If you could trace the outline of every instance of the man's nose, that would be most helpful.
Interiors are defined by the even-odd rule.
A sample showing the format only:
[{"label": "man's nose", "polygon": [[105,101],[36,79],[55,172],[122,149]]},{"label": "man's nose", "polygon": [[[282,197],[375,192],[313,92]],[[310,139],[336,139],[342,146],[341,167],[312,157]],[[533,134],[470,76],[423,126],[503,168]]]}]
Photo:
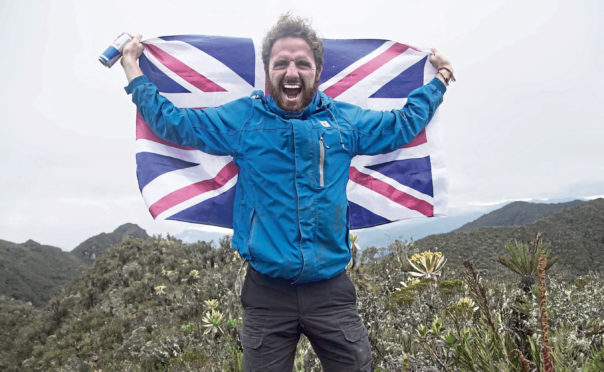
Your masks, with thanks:
[{"label": "man's nose", "polygon": [[286,75],[290,76],[297,75],[297,68],[295,62],[296,61],[290,61],[287,68],[286,73]]}]

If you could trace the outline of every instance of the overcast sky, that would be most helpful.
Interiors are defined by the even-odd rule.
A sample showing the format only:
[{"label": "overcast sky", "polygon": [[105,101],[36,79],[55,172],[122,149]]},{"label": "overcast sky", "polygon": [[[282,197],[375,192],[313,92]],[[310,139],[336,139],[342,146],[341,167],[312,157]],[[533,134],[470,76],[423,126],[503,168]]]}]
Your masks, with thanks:
[{"label": "overcast sky", "polygon": [[139,192],[135,174],[134,107],[122,89],[126,82],[121,66],[106,70],[96,59],[120,32],[142,33],[144,38],[180,34],[203,34],[261,38],[278,16],[288,10],[309,19],[324,38],[387,38],[421,47],[437,47],[452,59],[458,81],[447,91],[441,111],[449,176],[449,215],[456,215],[506,200],[590,197],[604,194],[604,28],[603,24],[604,4],[601,0],[555,1],[325,1],[132,1],[0,0],[0,44],[3,48],[0,71],[3,88],[0,109],[2,116],[0,143],[0,239],[21,243],[28,239],[70,250],[92,235],[113,230],[122,223],[134,222],[151,233],[176,233],[194,226],[177,222],[156,222],[150,217]]}]

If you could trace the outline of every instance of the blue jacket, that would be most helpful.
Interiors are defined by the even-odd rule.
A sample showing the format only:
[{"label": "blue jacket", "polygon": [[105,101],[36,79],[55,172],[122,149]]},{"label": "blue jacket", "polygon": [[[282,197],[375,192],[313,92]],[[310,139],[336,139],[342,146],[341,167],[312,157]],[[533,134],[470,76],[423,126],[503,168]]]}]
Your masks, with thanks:
[{"label": "blue jacket", "polygon": [[352,156],[384,153],[392,151],[411,141],[428,123],[441,102],[446,88],[438,78],[410,93],[407,103],[402,109],[383,112],[362,109],[357,106],[333,100],[319,91],[302,113],[286,112],[277,107],[271,96],[265,96],[261,91],[215,108],[197,109],[179,109],[158,93],[157,88],[144,75],[131,81],[126,90],[150,127],[158,136],[181,145],[196,148],[211,154],[232,156],[239,170],[235,196],[232,246],[258,271],[268,276],[287,279],[295,283],[305,283],[331,278],[344,270],[351,257],[349,237],[349,216],[346,189]]}]

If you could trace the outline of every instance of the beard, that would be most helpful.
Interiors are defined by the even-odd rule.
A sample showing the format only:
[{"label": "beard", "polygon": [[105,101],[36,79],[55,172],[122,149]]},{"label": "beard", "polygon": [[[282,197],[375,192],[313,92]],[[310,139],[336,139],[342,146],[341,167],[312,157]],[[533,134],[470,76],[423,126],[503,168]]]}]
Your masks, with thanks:
[{"label": "beard", "polygon": [[[304,110],[312,100],[318,89],[319,81],[317,78],[311,85],[303,79],[287,79],[284,77],[277,81],[270,80],[270,93],[278,107],[285,111],[296,112],[300,112]],[[292,84],[301,86],[297,89],[286,89],[284,85],[290,85]]]}]

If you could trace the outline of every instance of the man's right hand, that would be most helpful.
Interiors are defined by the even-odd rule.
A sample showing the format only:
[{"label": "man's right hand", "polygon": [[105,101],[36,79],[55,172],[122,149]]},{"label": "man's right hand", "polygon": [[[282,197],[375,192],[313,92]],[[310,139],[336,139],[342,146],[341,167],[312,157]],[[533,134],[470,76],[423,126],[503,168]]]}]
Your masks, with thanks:
[{"label": "man's right hand", "polygon": [[121,63],[126,75],[128,82],[139,76],[143,75],[142,71],[138,64],[138,60],[144,49],[144,46],[141,41],[142,36],[138,33],[136,36],[132,37],[132,40],[127,43],[122,50],[122,54]]}]

